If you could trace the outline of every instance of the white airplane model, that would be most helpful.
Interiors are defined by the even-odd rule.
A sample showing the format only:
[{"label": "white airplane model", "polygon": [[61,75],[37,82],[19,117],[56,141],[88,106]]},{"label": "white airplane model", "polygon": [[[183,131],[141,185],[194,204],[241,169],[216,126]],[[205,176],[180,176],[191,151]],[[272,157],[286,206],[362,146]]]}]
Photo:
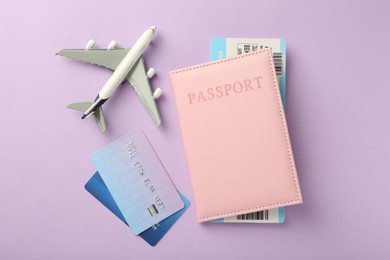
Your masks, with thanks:
[{"label": "white airplane model", "polygon": [[64,56],[105,67],[114,71],[112,75],[101,89],[94,102],[71,103],[66,107],[84,112],[82,119],[92,115],[102,132],[107,131],[101,106],[108,100],[119,86],[126,80],[132,85],[138,96],[158,127],[160,126],[161,121],[155,100],[163,94],[159,87],[152,93],[151,87],[149,81],[155,74],[155,70],[151,67],[146,74],[144,62],[141,56],[146,47],[151,41],[156,31],[156,26],[152,26],[142,34],[131,49],[127,48],[123,49],[116,48],[116,41],[111,41],[107,49],[92,49],[95,43],[92,39],[89,41],[85,49],[72,49],[59,51],[57,55]]}]

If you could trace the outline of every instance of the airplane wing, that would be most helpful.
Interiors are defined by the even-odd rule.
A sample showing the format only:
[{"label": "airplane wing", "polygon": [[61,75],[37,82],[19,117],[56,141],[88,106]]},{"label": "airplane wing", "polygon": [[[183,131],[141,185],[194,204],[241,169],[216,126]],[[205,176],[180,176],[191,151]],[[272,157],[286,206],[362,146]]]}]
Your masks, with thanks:
[{"label": "airplane wing", "polygon": [[157,127],[159,127],[161,123],[161,120],[159,112],[157,108],[156,102],[154,97],[152,91],[147,74],[145,68],[144,62],[142,56],[134,66],[127,76],[126,80],[132,85],[135,91],[142,102],[147,111],[149,112]]},{"label": "airplane wing", "polygon": [[77,60],[86,62],[100,66],[102,66],[108,69],[115,70],[126,54],[129,52],[130,48],[116,49],[111,49],[110,50],[106,49],[66,49],[59,51],[56,55],[72,58]]},{"label": "airplane wing", "polygon": [[[108,69],[115,70],[126,54],[129,52],[130,48],[125,48],[123,49],[65,49],[58,52],[57,55],[71,58],[104,67]],[[146,109],[150,114],[158,128],[161,124],[161,120],[148,78],[145,69],[143,58],[141,57],[134,66],[127,76],[126,80],[131,84]]]}]

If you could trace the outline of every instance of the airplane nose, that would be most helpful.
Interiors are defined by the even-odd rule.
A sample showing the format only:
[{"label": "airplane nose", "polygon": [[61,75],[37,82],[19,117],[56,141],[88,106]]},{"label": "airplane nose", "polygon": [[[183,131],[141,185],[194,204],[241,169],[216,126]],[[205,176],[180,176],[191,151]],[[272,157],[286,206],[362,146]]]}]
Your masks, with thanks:
[{"label": "airplane nose", "polygon": [[154,30],[153,31],[153,33],[155,33],[157,29],[157,27],[155,25],[149,28],[150,29]]}]

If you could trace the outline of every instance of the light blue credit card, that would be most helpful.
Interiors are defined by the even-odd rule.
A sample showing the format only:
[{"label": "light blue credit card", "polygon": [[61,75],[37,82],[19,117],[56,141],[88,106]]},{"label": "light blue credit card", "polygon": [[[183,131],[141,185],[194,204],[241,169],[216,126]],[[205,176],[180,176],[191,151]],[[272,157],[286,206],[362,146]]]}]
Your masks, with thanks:
[{"label": "light blue credit card", "polygon": [[184,207],[184,204],[172,182],[143,132],[137,129],[127,134],[92,154],[91,158],[125,219],[133,233],[137,235],[170,216]]}]

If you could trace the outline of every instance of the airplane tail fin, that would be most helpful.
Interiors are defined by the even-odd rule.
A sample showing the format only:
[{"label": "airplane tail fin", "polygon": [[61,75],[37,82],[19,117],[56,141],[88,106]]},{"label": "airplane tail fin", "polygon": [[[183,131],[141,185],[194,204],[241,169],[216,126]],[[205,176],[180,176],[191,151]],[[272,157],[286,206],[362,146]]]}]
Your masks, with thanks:
[{"label": "airplane tail fin", "polygon": [[[100,106],[92,115],[100,130],[103,134],[106,130],[106,126],[102,109]],[[78,103],[72,103],[67,106],[67,108],[84,112],[94,103],[92,102],[80,102]]]}]

